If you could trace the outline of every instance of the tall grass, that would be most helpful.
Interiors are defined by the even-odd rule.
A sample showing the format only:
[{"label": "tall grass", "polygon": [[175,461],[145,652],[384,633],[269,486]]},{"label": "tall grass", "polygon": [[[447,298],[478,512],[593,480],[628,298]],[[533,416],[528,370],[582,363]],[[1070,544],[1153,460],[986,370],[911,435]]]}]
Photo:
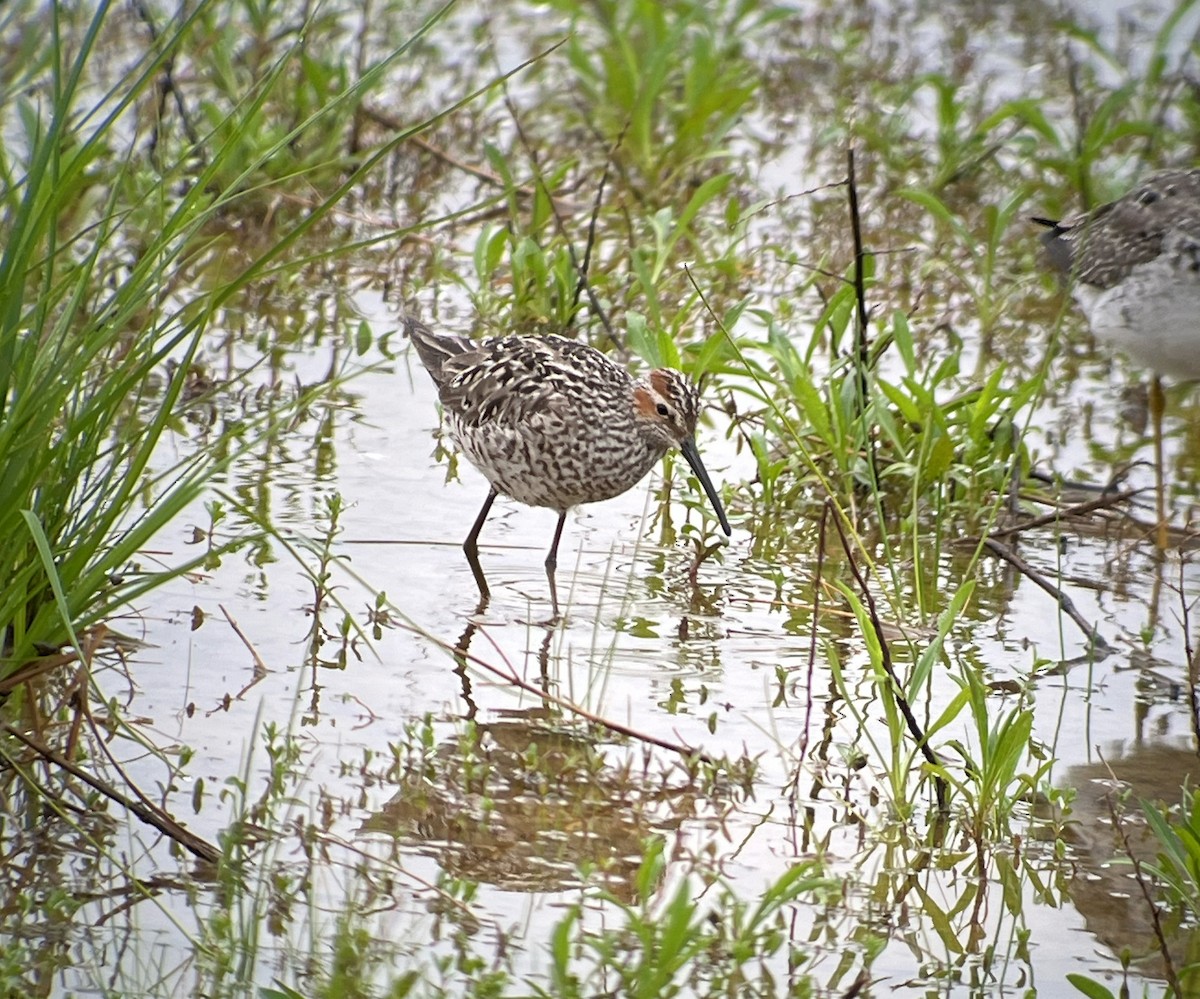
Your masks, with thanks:
[{"label": "tall grass", "polygon": [[[194,555],[159,564],[146,547],[226,469],[273,436],[347,374],[344,370],[260,407],[234,407],[197,442],[183,440],[187,410],[197,404],[195,374],[213,332],[223,331],[248,288],[309,272],[311,265],[396,232],[355,240],[302,241],[332,220],[335,208],[385,157],[440,115],[405,122],[376,147],[363,152],[355,126],[359,103],[446,12],[443,6],[401,44],[349,76],[325,71],[310,50],[312,22],[295,21],[295,10],[201,1],[151,29],[154,5],[136,8],[148,23],[129,37],[128,7],[105,0],[78,8],[21,1],[0,11],[7,59],[0,82],[0,437],[0,638],[0,691],[9,713],[33,701],[14,694],[38,669],[62,663],[66,645],[86,660],[96,645],[83,636],[152,590],[220,553],[197,543]],[[1,922],[0,994],[26,994],[68,963],[68,944],[35,949],[21,942],[28,926],[70,926],[80,902],[56,886],[72,879],[56,866],[75,849],[103,861],[110,880],[139,881],[126,853],[113,847],[106,800],[7,738],[0,741],[0,780],[9,815],[46,827],[47,857],[36,851],[38,869],[56,888],[25,892],[20,911],[7,910]],[[273,39],[272,53],[251,82],[221,77],[228,89],[193,80],[194,92],[175,91],[177,62],[221,72],[221,59],[197,59],[216,35],[231,52],[242,40],[229,23],[255,12],[287,18],[287,25],[261,26]],[[48,697],[57,707],[26,712],[31,724],[50,715],[50,728],[69,714],[70,757],[116,784],[126,780],[111,748],[92,740],[85,691],[82,698]],[[162,758],[171,781],[179,766],[122,719],[119,704],[106,704],[106,743],[115,730]],[[302,179],[305,196],[265,217],[265,207]],[[21,824],[4,820],[5,848],[22,854]],[[243,981],[254,974],[243,965],[223,970],[225,977]],[[344,49],[329,46],[331,65],[344,66]],[[442,115],[495,84],[491,79]],[[224,863],[241,858],[230,839]],[[196,938],[196,949],[213,952],[211,940]]]},{"label": "tall grass", "polygon": [[[198,564],[209,552],[152,571],[139,565],[138,552],[199,494],[208,480],[288,414],[269,410],[232,428],[228,438],[163,465],[158,444],[178,422],[182,394],[204,339],[239,292],[261,275],[302,266],[291,250],[384,155],[427,123],[403,131],[374,153],[345,162],[327,141],[322,159],[298,159],[298,134],[341,134],[346,142],[356,105],[406,45],[341,89],[321,90],[322,100],[287,128],[261,129],[263,107],[295,91],[287,68],[303,58],[304,32],[298,29],[255,83],[201,134],[169,146],[139,123],[154,113],[156,97],[180,48],[219,5],[203,1],[155,35],[135,64],[110,90],[99,89],[93,65],[114,4],[101,2],[80,34],[67,38],[64,10],[53,6],[42,46],[21,53],[28,67],[41,67],[43,86],[27,98],[14,88],[4,91],[0,115],[13,140],[0,145],[0,456],[0,569],[7,583],[0,595],[0,631],[4,646],[0,680],[36,654],[69,643],[72,630],[88,629],[159,584]],[[236,269],[208,289],[187,280],[189,267],[223,252],[220,223],[253,211],[254,198],[279,172],[312,176],[324,169],[326,193],[304,212],[267,229],[255,253],[227,253]]]}]

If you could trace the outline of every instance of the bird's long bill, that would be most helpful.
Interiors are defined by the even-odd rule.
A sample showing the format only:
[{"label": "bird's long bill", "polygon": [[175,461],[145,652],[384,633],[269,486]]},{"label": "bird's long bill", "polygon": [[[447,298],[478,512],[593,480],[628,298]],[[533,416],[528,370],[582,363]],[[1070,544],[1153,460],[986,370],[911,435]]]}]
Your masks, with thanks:
[{"label": "bird's long bill", "polygon": [[680,444],[680,450],[695,474],[712,504],[724,533],[728,536],[732,534],[731,529],[718,494],[702,462],[694,440],[686,437]]}]

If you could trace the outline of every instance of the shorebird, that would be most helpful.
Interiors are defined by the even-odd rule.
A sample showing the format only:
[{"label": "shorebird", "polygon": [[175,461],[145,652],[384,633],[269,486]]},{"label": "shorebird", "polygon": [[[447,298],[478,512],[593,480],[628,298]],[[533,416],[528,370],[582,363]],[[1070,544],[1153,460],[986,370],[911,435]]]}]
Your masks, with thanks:
[{"label": "shorebird", "polygon": [[1051,230],[1042,237],[1052,264],[1070,280],[1070,287],[1097,338],[1117,348],[1153,372],[1149,397],[1154,436],[1158,519],[1156,538],[1160,550],[1168,546],[1162,435],[1165,400],[1162,385],[1163,376],[1184,381],[1200,379],[1200,170],[1169,170],[1154,174],[1120,199],[1068,220],[1032,219]]},{"label": "shorebird", "polygon": [[732,532],[717,492],[701,460],[694,438],[699,409],[699,389],[679,371],[663,367],[638,378],[593,347],[554,335],[539,337],[516,335],[474,341],[464,337],[436,332],[409,318],[405,329],[436,386],[451,436],[463,454],[490,482],[490,491],[463,547],[483,595],[488,591],[478,557],[478,537],[497,494],[503,493],[525,504],[558,510],[559,518],[545,563],[554,609],[558,612],[555,578],[557,551],[569,508],[612,498],[632,488],[672,448],[680,449],[711,502],[725,535]]}]

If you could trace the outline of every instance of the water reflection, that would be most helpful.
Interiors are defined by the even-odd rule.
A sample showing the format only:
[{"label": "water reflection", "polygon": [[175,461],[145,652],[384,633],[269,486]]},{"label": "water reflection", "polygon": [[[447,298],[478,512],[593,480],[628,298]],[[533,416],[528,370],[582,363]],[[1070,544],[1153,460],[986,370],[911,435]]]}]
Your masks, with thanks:
[{"label": "water reflection", "polygon": [[714,806],[712,792],[693,780],[682,784],[668,771],[654,776],[647,753],[640,775],[627,755],[622,766],[609,763],[597,729],[572,719],[557,696],[549,695],[551,643],[559,627],[554,621],[540,626],[542,637],[537,649],[538,677],[534,684],[511,677],[525,689],[535,687],[546,694],[537,705],[523,708],[493,708],[488,715],[496,720],[481,722],[472,687],[472,674],[481,661],[470,652],[490,600],[483,596],[452,650],[466,720],[473,724],[417,755],[410,753],[389,783],[396,788],[393,797],[363,823],[361,833],[387,833],[400,845],[437,859],[440,870],[471,881],[516,891],[559,892],[599,879],[617,898],[632,900],[645,837],[680,829],[682,824]]},{"label": "water reflection", "polygon": [[[714,560],[689,538],[644,514],[642,493],[583,516],[566,620],[544,624],[544,531],[533,513],[488,527],[507,538],[505,578],[478,600],[451,533],[477,513],[477,480],[460,488],[431,457],[432,392],[389,369],[338,388],[228,467],[223,510],[196,509],[178,534],[212,546],[206,574],[161,594],[138,622],[153,642],[132,667],[124,705],[181,763],[166,774],[143,764],[135,776],[214,838],[231,824],[226,788],[272,782],[294,766],[295,848],[311,871],[327,861],[351,873],[338,833],[380,843],[388,857],[498,888],[551,893],[580,886],[594,866],[624,899],[646,835],[673,836],[682,869],[725,873],[748,897],[801,856],[819,852],[850,888],[834,904],[797,907],[793,939],[823,936],[846,984],[863,978],[844,966],[877,959],[876,976],[955,989],[960,939],[977,956],[1015,920],[1044,921],[1038,979],[1054,990],[1067,908],[1039,914],[1028,880],[1001,893],[958,859],[910,849],[911,817],[890,806],[889,766],[904,780],[908,743],[890,744],[864,638],[830,578],[816,578],[811,509],[821,498],[810,474],[797,469],[782,501],[768,503],[741,442],[705,441],[705,451],[743,487],[755,531]],[[766,104],[737,142],[752,170],[738,178],[728,215],[675,231],[669,206],[654,222],[701,256],[721,258],[715,311],[774,312],[782,338],[829,324],[827,289],[800,285],[820,269],[836,289],[849,245],[840,192],[791,197],[840,176],[849,128],[886,104],[878,134],[859,137],[871,228],[893,253],[877,255],[871,307],[912,319],[919,365],[938,365],[949,347],[964,344],[963,370],[989,375],[1001,361],[1013,385],[1042,365],[1056,316],[1027,278],[1024,235],[996,247],[982,231],[997,198],[1013,199],[1043,166],[1023,160],[1036,136],[979,132],[997,94],[1020,99],[1053,85],[1072,37],[1046,5],[819,5],[784,19],[764,47]],[[229,447],[219,430],[261,417],[280,398],[345,371],[362,327],[387,332],[399,319],[385,300],[389,284],[502,326],[516,274],[478,274],[503,231],[480,216],[381,244],[380,231],[475,203],[476,183],[504,194],[511,185],[479,163],[513,128],[499,101],[442,122],[447,155],[394,153],[389,179],[356,192],[362,216],[310,235],[314,264],[288,288],[268,283],[220,312],[219,331],[189,382],[178,448]],[[1065,624],[1054,597],[1008,566],[985,562],[975,575],[976,591],[930,672],[929,718],[958,694],[953,669],[1000,675],[1020,693],[1035,676],[1040,738],[1070,764],[1113,735],[1150,685],[1137,649],[1153,663],[1155,698],[1184,683],[1186,635],[1200,581],[1192,552],[1155,566],[1117,517],[1093,511],[1024,536],[1019,554],[1073,599],[1082,625]],[[69,823],[32,805],[12,760],[5,775],[6,945],[32,941],[62,961],[67,934],[111,916],[36,893],[48,886],[133,909],[136,884],[90,851],[116,842],[108,817],[81,798]],[[1070,327],[1022,446],[1062,476],[1105,482],[1127,467],[1133,488],[1145,478],[1143,433],[1110,386],[1109,371]],[[866,547],[882,568],[871,583],[895,598],[883,609],[901,668],[912,667],[969,563],[964,553],[923,550],[945,513],[932,505],[864,530]],[[269,534],[238,554],[221,553],[221,541],[262,522],[324,539],[359,575],[314,587]],[[1180,392],[1168,410],[1181,523],[1194,516],[1200,449],[1195,399]],[[377,627],[369,650],[327,617],[340,586],[352,591],[347,617],[378,625],[375,589],[429,634],[455,636],[452,655],[400,628]],[[396,105],[427,100],[420,74],[464,77],[477,69],[477,36],[467,32],[408,65]],[[630,257],[645,265],[644,190],[622,191],[602,266]],[[189,917],[201,878],[176,892],[178,862],[163,845],[138,843],[139,857],[168,871],[136,880]],[[195,264],[197,282],[228,281],[255,227],[240,219]],[[692,780],[679,751],[749,760],[744,784]],[[213,611],[220,600],[239,600],[238,622],[273,670],[244,687],[245,647]],[[897,192],[919,180],[945,200],[959,243]],[[703,245],[739,229],[742,205],[779,196],[751,225],[754,253]],[[605,729],[559,703],[567,697],[656,740],[614,745]],[[588,174],[589,135],[550,125],[578,177]],[[629,312],[693,294],[680,275],[660,297],[614,286]],[[258,757],[260,704],[265,725],[286,732],[296,711],[303,738]],[[1179,777],[1183,759],[1112,753],[1124,766]],[[546,79],[523,79],[548,117],[560,99],[559,63]],[[1092,916],[1085,877],[1077,905],[1101,939],[1121,948],[1120,926]],[[322,504],[334,487],[346,495],[345,535],[331,535]],[[365,236],[353,267],[325,267],[330,244]],[[1115,652],[1106,658],[1077,653],[1097,623]],[[187,967],[193,941],[172,924],[172,965]],[[239,687],[210,718],[183,706]],[[1105,844],[1080,839],[1081,867],[1105,864]],[[985,278],[968,271],[982,246],[1002,264]],[[479,662],[524,662],[530,676],[486,673]],[[958,52],[945,76],[929,73],[930,52]],[[316,887],[317,906],[346,908],[340,890]],[[1080,804],[1082,829],[1103,823],[1104,806]],[[484,889],[484,904],[516,919],[509,898]],[[845,701],[829,667],[836,654],[850,677]],[[964,922],[936,921],[935,890]],[[1045,661],[1076,664],[1064,680],[1038,671]],[[870,848],[886,854],[876,883],[863,860]],[[191,607],[207,605],[209,626],[189,631]],[[710,162],[679,176],[687,196]],[[262,869],[286,881],[292,856]],[[292,921],[276,906],[268,924],[281,933]],[[514,45],[528,42],[525,22],[508,26]],[[368,346],[370,360],[389,356],[383,336]],[[394,134],[404,126],[372,114],[374,126]],[[966,161],[941,161],[962,145],[975,147]],[[895,105],[914,86],[920,99],[904,112]],[[518,176],[511,186],[523,205],[533,200]],[[980,961],[981,992],[997,986]],[[853,910],[859,880],[870,901]]]},{"label": "water reflection", "polygon": [[[1141,971],[1160,979],[1166,975],[1151,909],[1160,904],[1153,889],[1149,898],[1128,860],[1131,854],[1144,864],[1156,862],[1161,846],[1146,822],[1139,805],[1141,800],[1170,807],[1179,803],[1181,784],[1195,785],[1194,775],[1200,774],[1200,762],[1194,745],[1182,746],[1153,738],[1128,745],[1114,744],[1099,762],[1069,768],[1064,780],[1077,791],[1065,832],[1077,866],[1070,890],[1071,901],[1086,920],[1087,929],[1115,953],[1129,952]],[[1200,929],[1180,923],[1175,915],[1165,909],[1159,927],[1166,932],[1176,969],[1190,969],[1184,978],[1191,990],[1200,986],[1200,972],[1194,965],[1200,954]]]}]

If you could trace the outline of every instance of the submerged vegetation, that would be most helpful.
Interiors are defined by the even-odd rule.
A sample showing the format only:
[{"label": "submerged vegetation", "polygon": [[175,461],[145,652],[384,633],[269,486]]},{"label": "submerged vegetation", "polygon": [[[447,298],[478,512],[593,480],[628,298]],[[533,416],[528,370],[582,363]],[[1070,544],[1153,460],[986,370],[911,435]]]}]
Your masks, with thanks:
[{"label": "submerged vegetation", "polygon": [[[1148,440],[1136,390],[1122,399],[1105,374],[1138,375],[1090,348],[1079,318],[1040,261],[1030,215],[1062,216],[1122,192],[1144,171],[1195,158],[1200,105],[1194,82],[1199,3],[1164,4],[1154,24],[1092,25],[1034,3],[935,14],[901,5],[615,0],[483,4],[191,2],[81,5],[14,0],[0,8],[0,614],[1,781],[0,995],[565,996],[968,994],[1191,994],[1200,833],[1190,782],[1196,733],[1170,692],[1194,688],[1199,403],[1181,388],[1168,410],[1173,549],[1161,557],[1142,521]],[[736,536],[732,549],[711,548],[708,506],[669,460],[636,550],[578,556],[564,620],[545,622],[544,594],[518,572],[476,605],[452,546],[419,556],[387,545],[465,535],[440,472],[422,481],[434,409],[391,409],[411,367],[395,332],[408,313],[466,332],[565,332],[634,364],[677,365],[702,383]],[[1069,770],[1092,758],[1094,716],[1137,693],[1137,746],[1104,750],[1105,775]],[[1114,921],[1078,877],[1119,858],[1132,908]],[[1176,758],[1139,764],[1150,715]],[[1127,772],[1140,808],[1107,792]]]}]

